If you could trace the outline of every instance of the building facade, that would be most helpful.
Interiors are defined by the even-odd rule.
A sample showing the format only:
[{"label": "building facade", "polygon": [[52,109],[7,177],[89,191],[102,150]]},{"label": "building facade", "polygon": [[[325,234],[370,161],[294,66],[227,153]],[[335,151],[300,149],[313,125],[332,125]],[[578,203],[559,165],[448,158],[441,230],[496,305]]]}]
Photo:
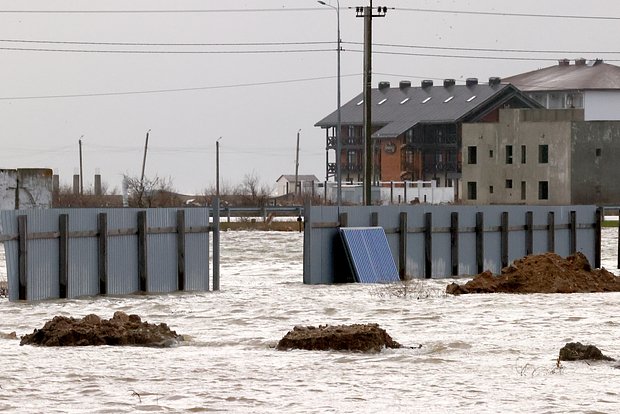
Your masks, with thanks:
[{"label": "building facade", "polygon": [[558,60],[557,65],[524,73],[506,78],[502,81],[512,84],[545,107],[549,109],[584,109],[584,121],[613,120],[620,120],[620,67],[605,63],[599,59],[594,60],[578,59],[573,62],[567,59]]},{"label": "building facade", "polygon": [[543,109],[501,109],[497,123],[472,123],[463,125],[463,138],[462,201],[467,204],[517,204],[550,205],[585,204],[614,205],[620,204],[620,182],[615,176],[617,160],[620,156],[620,121],[584,121],[584,109],[547,110]]},{"label": "building facade", "polygon": [[[499,78],[490,78],[487,84],[479,83],[477,79],[469,78],[465,85],[457,85],[453,79],[445,79],[442,85],[434,85],[432,80],[424,80],[416,88],[407,81],[401,81],[398,87],[392,88],[388,82],[382,82],[371,92],[372,106],[373,155],[372,172],[373,182],[402,181],[435,181],[438,186],[459,188],[458,184],[461,177],[461,134],[463,125],[469,122],[493,122],[497,120],[499,108],[536,108],[541,106],[511,85],[502,83]],[[340,161],[341,182],[363,181],[364,175],[363,93],[341,107],[341,153],[336,155],[337,110],[314,125],[326,129],[326,180],[338,181],[336,174],[336,159]]]}]

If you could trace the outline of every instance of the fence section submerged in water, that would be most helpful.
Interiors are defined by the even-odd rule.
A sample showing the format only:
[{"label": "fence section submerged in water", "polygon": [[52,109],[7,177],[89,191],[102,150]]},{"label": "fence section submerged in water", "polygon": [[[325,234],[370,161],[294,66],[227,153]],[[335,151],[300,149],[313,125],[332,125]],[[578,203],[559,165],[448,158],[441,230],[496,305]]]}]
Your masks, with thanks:
[{"label": "fence section submerged in water", "polygon": [[488,269],[496,273],[513,261],[529,254],[554,252],[562,256],[567,256],[578,251],[583,253],[594,266],[600,267],[600,238],[602,210],[594,206],[527,206],[511,205],[465,206],[441,205],[360,206],[332,207],[306,205],[305,210],[304,259],[304,284],[328,284],[342,282],[340,275],[344,272],[338,237],[338,227],[356,227],[379,226],[384,228],[401,277],[440,278],[462,275],[473,275]]},{"label": "fence section submerged in water", "polygon": [[186,209],[68,209],[0,211],[0,241],[4,241],[10,300],[41,300],[59,298],[72,298],[102,294],[122,295],[140,292],[164,293],[182,290],[209,291],[209,232],[213,231],[214,274],[213,279],[213,290],[219,289],[219,214],[214,215],[213,223],[210,223],[210,208],[190,208]]}]

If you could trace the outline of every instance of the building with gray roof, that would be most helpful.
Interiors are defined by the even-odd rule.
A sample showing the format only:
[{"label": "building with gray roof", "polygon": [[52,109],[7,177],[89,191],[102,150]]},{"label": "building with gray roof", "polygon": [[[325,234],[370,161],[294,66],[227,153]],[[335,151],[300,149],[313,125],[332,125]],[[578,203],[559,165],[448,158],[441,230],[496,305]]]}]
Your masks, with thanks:
[{"label": "building with gray roof", "polygon": [[[453,79],[446,79],[441,85],[434,85],[432,80],[423,80],[419,86],[413,86],[407,81],[401,81],[398,87],[390,87],[390,83],[382,82],[371,93],[372,105],[373,181],[434,180],[441,186],[452,186],[456,188],[461,172],[461,134],[462,124],[468,122],[497,122],[499,108],[537,108],[542,106],[524,94],[512,85],[503,83],[499,78],[490,78],[488,83],[483,84],[474,78],[469,78],[464,85],[457,85]],[[361,181],[363,176],[364,145],[363,128],[363,93],[341,106],[341,172],[343,181]],[[314,125],[326,129],[327,152],[326,179],[335,178],[337,110]]]}]

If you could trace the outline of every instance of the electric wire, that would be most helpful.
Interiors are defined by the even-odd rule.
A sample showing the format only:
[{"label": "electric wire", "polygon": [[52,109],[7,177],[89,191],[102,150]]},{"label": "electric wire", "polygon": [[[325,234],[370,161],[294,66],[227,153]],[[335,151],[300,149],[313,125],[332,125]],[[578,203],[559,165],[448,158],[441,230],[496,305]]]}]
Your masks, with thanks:
[{"label": "electric wire", "polygon": [[588,16],[572,15],[550,14],[521,13],[505,12],[470,11],[464,10],[449,10],[433,9],[411,8],[404,8],[396,7],[395,11],[416,12],[429,13],[452,14],[474,15],[489,16],[516,17],[539,18],[568,19],[593,20],[606,20],[615,21],[620,20],[620,17],[612,16]]}]

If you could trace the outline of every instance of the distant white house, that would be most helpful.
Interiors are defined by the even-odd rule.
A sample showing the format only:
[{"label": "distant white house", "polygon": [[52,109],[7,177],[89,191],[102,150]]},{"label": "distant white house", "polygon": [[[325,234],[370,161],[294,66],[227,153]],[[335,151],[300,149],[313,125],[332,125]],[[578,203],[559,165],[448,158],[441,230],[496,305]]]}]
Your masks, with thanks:
[{"label": "distant white house", "polygon": [[298,176],[292,175],[281,175],[276,181],[276,196],[282,196],[295,193],[296,183],[301,194],[310,193],[312,192],[314,188],[319,182],[318,178],[314,175],[296,175]]},{"label": "distant white house", "polygon": [[557,65],[517,75],[503,79],[503,82],[512,84],[548,109],[584,109],[584,121],[603,121],[620,120],[620,67],[605,63],[600,59],[588,61],[584,59],[576,59],[573,64],[567,59],[561,59]]}]

